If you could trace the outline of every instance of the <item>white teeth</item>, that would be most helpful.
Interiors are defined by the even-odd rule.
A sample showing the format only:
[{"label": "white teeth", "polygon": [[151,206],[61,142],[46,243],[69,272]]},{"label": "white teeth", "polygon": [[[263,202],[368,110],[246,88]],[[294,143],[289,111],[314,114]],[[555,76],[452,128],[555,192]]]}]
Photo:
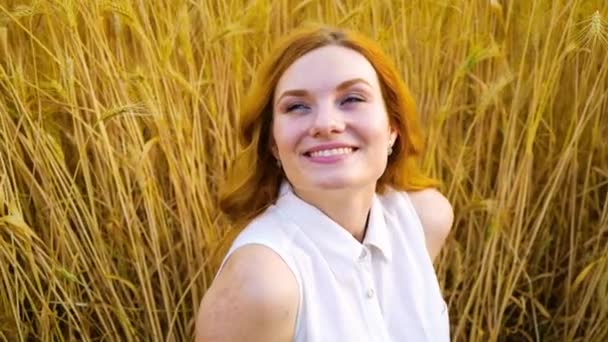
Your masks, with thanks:
[{"label": "white teeth", "polygon": [[353,152],[353,148],[347,147],[345,148],[337,148],[312,152],[310,154],[311,157],[325,157],[329,156],[342,155],[349,154]]}]

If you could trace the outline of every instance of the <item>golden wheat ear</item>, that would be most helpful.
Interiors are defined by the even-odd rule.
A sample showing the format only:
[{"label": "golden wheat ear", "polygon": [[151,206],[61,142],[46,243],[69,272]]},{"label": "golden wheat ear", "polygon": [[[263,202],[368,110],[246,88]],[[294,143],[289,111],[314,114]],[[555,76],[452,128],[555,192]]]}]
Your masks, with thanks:
[{"label": "golden wheat ear", "polygon": [[44,340],[177,341],[190,340],[195,312],[217,269],[217,261],[233,233],[216,206],[219,183],[226,177],[226,165],[238,154],[239,109],[256,67],[278,36],[312,21],[356,29],[378,41],[393,58],[414,97],[426,135],[422,169],[442,182],[442,190],[455,209],[455,225],[435,265],[449,308],[454,341],[608,341],[608,84],[606,0],[464,1],[385,1],[257,0],[146,1],[0,0],[0,341]]}]

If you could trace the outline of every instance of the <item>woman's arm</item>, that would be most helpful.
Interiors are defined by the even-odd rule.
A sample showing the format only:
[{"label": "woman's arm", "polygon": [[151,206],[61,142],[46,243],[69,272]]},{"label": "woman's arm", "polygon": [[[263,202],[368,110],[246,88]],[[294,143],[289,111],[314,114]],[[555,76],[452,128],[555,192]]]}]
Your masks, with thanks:
[{"label": "woman's arm", "polygon": [[453,224],[453,210],[450,203],[440,192],[435,189],[430,188],[414,192],[407,192],[413,203],[424,229],[427,249],[432,261],[438,255]]},{"label": "woman's arm", "polygon": [[246,245],[235,251],[230,257],[222,270],[202,299],[196,323],[196,342],[271,341],[292,341],[294,333],[299,294],[297,282],[288,267],[278,255],[268,248],[261,245]]}]

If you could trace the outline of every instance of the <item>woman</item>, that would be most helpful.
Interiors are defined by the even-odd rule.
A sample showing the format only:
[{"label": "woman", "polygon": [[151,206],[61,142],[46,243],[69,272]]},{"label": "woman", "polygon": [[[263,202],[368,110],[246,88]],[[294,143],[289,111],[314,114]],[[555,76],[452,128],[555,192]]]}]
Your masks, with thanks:
[{"label": "woman", "polygon": [[353,32],[322,27],[297,31],[282,41],[263,65],[245,102],[240,131],[244,148],[222,194],[222,210],[239,224],[246,226],[233,243],[212,285],[203,298],[197,320],[197,341],[449,341],[448,314],[432,264],[451,228],[453,213],[449,203],[439,192],[430,188],[434,183],[416,168],[416,158],[421,154],[422,142],[413,102],[396,70],[375,43]]}]

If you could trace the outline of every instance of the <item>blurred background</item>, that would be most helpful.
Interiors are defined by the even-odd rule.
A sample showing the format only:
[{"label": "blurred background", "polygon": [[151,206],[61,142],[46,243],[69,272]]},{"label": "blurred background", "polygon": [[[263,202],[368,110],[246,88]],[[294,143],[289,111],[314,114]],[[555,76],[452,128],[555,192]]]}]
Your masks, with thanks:
[{"label": "blurred background", "polygon": [[98,1],[54,0],[25,1],[1,0],[0,5],[0,341],[121,340],[183,341],[191,339],[197,307],[216,270],[220,247],[232,232],[215,206],[218,185],[238,147],[235,132],[239,106],[259,62],[277,37],[293,28],[313,22],[353,28],[377,40],[393,58],[415,98],[425,130],[427,148],[422,167],[443,182],[440,188],[455,208],[455,225],[435,265],[451,316],[453,341],[604,341],[608,340],[608,5],[605,0],[413,0],[409,1],[233,0],[134,0]]}]

